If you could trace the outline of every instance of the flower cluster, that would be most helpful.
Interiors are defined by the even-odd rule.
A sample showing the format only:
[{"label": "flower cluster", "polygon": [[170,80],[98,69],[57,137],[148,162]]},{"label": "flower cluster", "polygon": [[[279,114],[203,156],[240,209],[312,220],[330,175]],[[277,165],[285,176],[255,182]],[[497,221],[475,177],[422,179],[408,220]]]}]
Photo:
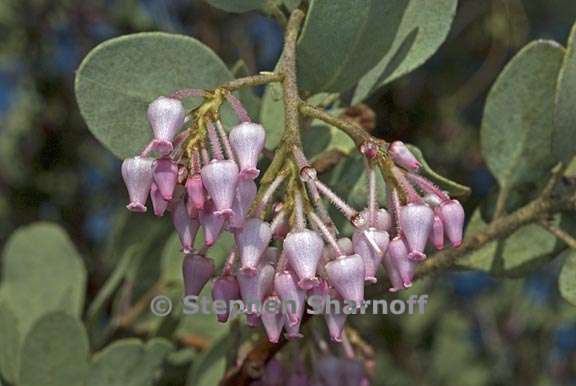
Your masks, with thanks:
[{"label": "flower cluster", "polygon": [[[124,161],[121,170],[130,196],[129,210],[145,212],[149,195],[156,215],[170,214],[184,251],[183,272],[186,295],[197,295],[215,274],[215,265],[209,254],[210,248],[224,230],[234,235],[235,243],[222,270],[214,280],[212,290],[213,300],[242,300],[247,304],[246,319],[250,326],[263,325],[270,341],[278,342],[283,331],[288,339],[301,337],[300,329],[307,295],[324,295],[361,305],[364,298],[364,285],[377,282],[377,270],[382,266],[391,284],[389,291],[397,291],[411,286],[416,266],[426,258],[426,247],[429,242],[439,250],[447,239],[455,248],[461,244],[464,213],[461,204],[420,174],[421,165],[406,145],[398,141],[387,145],[376,140],[361,145],[360,150],[365,157],[368,186],[367,206],[362,212],[352,208],[320,180],[298,145],[284,143],[286,158],[263,178],[259,188],[254,180],[260,175],[257,164],[267,134],[262,126],[251,122],[239,101],[225,89],[212,92],[193,90],[170,97],[160,97],[150,104],[147,115],[155,137],[141,155]],[[325,199],[341,211],[355,228],[351,238],[340,235],[325,205]],[[225,99],[230,103],[242,122],[227,133],[219,118],[220,107]],[[340,342],[347,315],[330,314],[325,316],[332,340]],[[268,302],[293,302],[298,306],[282,314],[251,309],[250,304],[264,304]],[[205,96],[205,103],[187,115],[180,98],[191,95]],[[382,209],[377,201],[377,171],[382,172],[386,186],[387,206]],[[195,250],[194,243],[200,227],[204,235],[204,244]],[[230,315],[220,314],[218,319],[224,323]],[[181,132],[187,122],[190,128]]]}]

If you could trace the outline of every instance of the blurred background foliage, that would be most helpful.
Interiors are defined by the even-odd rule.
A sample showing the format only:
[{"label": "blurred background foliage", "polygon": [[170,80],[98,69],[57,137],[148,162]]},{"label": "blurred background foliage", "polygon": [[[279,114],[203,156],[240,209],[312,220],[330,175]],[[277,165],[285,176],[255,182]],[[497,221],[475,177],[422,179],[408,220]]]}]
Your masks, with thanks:
[{"label": "blurred background foliage", "polygon": [[[181,385],[191,363],[229,327],[214,328],[212,321],[195,320],[191,327],[177,320],[138,320],[135,330],[127,331],[133,320],[125,311],[134,309],[138,299],[145,299],[161,273],[169,287],[164,290],[179,292],[179,274],[170,262],[177,253],[176,242],[171,235],[169,220],[130,216],[124,209],[126,195],[119,172],[120,161],[102,147],[86,128],[76,105],[73,89],[74,72],[88,51],[103,40],[133,32],[158,30],[194,36],[214,50],[232,68],[241,59],[246,73],[273,69],[282,48],[282,29],[276,22],[257,13],[229,14],[198,0],[0,0],[0,245],[4,245],[14,229],[38,220],[57,222],[65,229],[87,268],[88,298],[86,302],[88,326],[102,324],[102,314],[115,316],[114,329],[96,328],[89,331],[96,349],[117,336],[169,336],[178,329],[177,351],[160,341],[149,341],[146,347],[128,341],[106,350],[140,354],[154,363],[168,351],[170,371],[161,381],[163,385]],[[426,313],[420,316],[355,318],[354,323],[363,339],[375,349],[377,384],[462,385],[576,385],[576,310],[559,297],[557,284],[562,256],[522,279],[496,280],[480,272],[453,273],[426,280],[405,294],[429,293],[431,302]],[[465,203],[468,213],[495,193],[495,181],[480,156],[479,131],[486,94],[505,64],[522,47],[534,39],[547,38],[565,43],[576,14],[575,0],[460,0],[450,35],[438,52],[423,66],[373,94],[363,106],[348,109],[344,113],[359,120],[376,135],[390,141],[398,139],[418,145],[435,170],[472,188],[472,195]],[[115,296],[111,310],[106,309],[106,298],[93,299],[105,282]],[[82,274],[72,272],[75,285],[83,285]],[[118,266],[126,267],[123,273],[110,277],[110,273]],[[53,231],[34,228],[34,232]],[[144,236],[147,240],[134,246]]]}]

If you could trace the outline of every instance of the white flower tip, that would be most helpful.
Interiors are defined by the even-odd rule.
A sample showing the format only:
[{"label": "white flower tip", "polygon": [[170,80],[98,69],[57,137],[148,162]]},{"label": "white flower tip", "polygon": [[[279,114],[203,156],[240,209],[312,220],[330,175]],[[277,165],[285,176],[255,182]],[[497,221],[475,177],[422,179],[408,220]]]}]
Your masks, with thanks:
[{"label": "white flower tip", "polygon": [[221,217],[227,220],[228,219],[233,215],[233,210],[228,208],[229,209],[225,209],[214,211],[214,214],[219,217]]},{"label": "white flower tip", "polygon": [[303,278],[298,281],[298,286],[303,289],[307,290],[311,289],[316,286],[320,283],[319,279],[316,277],[312,277],[314,278]]},{"label": "white flower tip", "polygon": [[408,258],[413,261],[421,261],[425,260],[427,256],[423,253],[419,251],[413,251],[408,254]]},{"label": "white flower tip", "polygon": [[240,271],[248,276],[252,277],[256,275],[257,271],[255,267],[251,266],[242,266],[240,269]]},{"label": "white flower tip", "polygon": [[131,202],[126,206],[128,210],[133,211],[131,212],[143,213],[147,211],[147,207],[141,203],[137,202]]},{"label": "white flower tip", "polygon": [[297,326],[300,322],[301,321],[299,317],[294,315],[288,315],[288,325],[291,327]]},{"label": "white flower tip", "polygon": [[297,332],[298,333],[290,332],[284,335],[286,339],[291,340],[293,340],[303,338],[303,336],[301,333]]},{"label": "white flower tip", "polygon": [[256,168],[247,168],[240,171],[239,177],[246,180],[252,180],[256,179],[259,175],[260,174],[260,170]]},{"label": "white flower tip", "polygon": [[151,143],[149,150],[151,152],[156,152],[163,156],[170,154],[173,150],[173,145],[171,142],[164,140],[158,139],[154,139]]},{"label": "white flower tip", "polygon": [[377,283],[377,278],[373,276],[369,276],[365,278],[365,282],[367,282],[371,284]]}]

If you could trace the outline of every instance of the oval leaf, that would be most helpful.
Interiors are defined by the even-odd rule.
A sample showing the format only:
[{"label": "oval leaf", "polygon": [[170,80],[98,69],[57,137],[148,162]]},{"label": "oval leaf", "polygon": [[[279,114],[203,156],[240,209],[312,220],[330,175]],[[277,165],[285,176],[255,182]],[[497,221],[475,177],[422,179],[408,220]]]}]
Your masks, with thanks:
[{"label": "oval leaf", "polygon": [[311,92],[332,91],[337,92],[349,89],[369,70],[376,65],[389,50],[396,35],[409,0],[312,0],[297,49],[299,81],[302,89]]},{"label": "oval leaf", "polygon": [[99,45],[90,52],[80,66],[76,76],[75,90],[80,110],[89,128],[100,142],[120,158],[126,158],[139,153],[152,138],[152,133],[146,118],[147,105],[160,95],[168,95],[177,90],[189,87],[198,88],[213,88],[231,79],[232,75],[221,60],[207,47],[192,37],[156,32],[148,32],[128,35],[109,40]]},{"label": "oval leaf", "polygon": [[567,45],[567,49],[559,77],[556,104],[556,123],[552,139],[552,150],[559,160],[567,161],[576,154],[576,142],[574,138],[576,134],[576,110],[575,106],[576,96],[576,23],[573,28]]},{"label": "oval leaf", "polygon": [[375,67],[370,70],[360,81],[356,89],[352,104],[359,103],[375,90],[412,71],[424,63],[435,53],[447,37],[455,15],[458,2],[457,0],[438,0],[434,1],[424,0],[410,0],[397,31],[391,48],[384,56]]},{"label": "oval leaf", "polygon": [[563,48],[553,41],[535,41],[522,49],[505,68],[490,91],[486,104],[482,122],[481,135],[482,152],[490,169],[497,179],[502,189],[507,189],[525,183],[534,183],[540,180],[556,162],[551,149],[552,130],[554,122],[554,103],[557,79],[564,54]]},{"label": "oval leaf", "polygon": [[231,335],[229,334],[223,336],[208,349],[201,354],[190,369],[187,386],[205,386],[216,385],[222,380],[226,367],[226,356],[229,350],[232,348],[233,340]]},{"label": "oval leaf", "polygon": [[[538,224],[529,224],[520,228],[505,239],[491,242],[457,261],[457,266],[461,268],[485,271],[497,276],[518,277],[523,276],[537,268],[557,254],[557,240],[553,235],[545,231]],[[466,238],[472,237],[486,225],[482,219],[479,210],[475,210],[466,230]],[[561,221],[558,215],[554,220],[555,226]]]},{"label": "oval leaf", "polygon": [[3,253],[2,280],[0,287],[0,299],[10,307],[19,321],[19,328],[22,334],[26,334],[29,328],[38,318],[51,311],[56,311],[60,310],[74,316],[80,316],[84,303],[86,280],[86,271],[82,260],[66,233],[58,225],[41,222],[22,227],[13,234],[8,241]]},{"label": "oval leaf", "polygon": [[88,340],[83,326],[79,320],[62,312],[54,312],[46,315],[37,321],[31,328],[22,345],[19,375],[20,379],[19,386],[84,386],[88,363]]},{"label": "oval leaf", "polygon": [[570,303],[576,306],[576,250],[572,250],[567,253],[566,259],[559,276],[559,282],[558,282],[560,294]]},{"label": "oval leaf", "polygon": [[265,147],[270,150],[275,148],[280,144],[284,129],[284,114],[283,93],[281,85],[278,83],[272,83],[267,85],[262,99],[262,103],[260,113],[260,120],[262,124],[266,129],[266,142]]},{"label": "oval leaf", "polygon": [[2,343],[0,346],[0,375],[9,382],[13,384],[17,383],[18,370],[19,366],[18,362],[19,358],[20,340],[20,333],[18,329],[18,322],[12,310],[5,304],[0,304],[0,335]]},{"label": "oval leaf", "polygon": [[89,370],[86,385],[127,386],[152,386],[156,377],[156,372],[163,362],[165,358],[173,349],[172,344],[167,340],[160,338],[151,339],[145,346],[139,339],[131,338],[116,341],[94,356],[93,361]]}]

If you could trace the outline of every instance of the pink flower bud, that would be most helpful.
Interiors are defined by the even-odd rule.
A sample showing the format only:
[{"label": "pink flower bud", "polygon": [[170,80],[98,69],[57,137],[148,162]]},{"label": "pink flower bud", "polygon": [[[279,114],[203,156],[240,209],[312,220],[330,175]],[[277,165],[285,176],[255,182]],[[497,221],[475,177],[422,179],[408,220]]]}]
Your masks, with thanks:
[{"label": "pink flower bud", "polygon": [[203,167],[201,171],[203,184],[213,200],[217,210],[216,214],[220,216],[229,217],[233,213],[231,209],[236,192],[236,188],[238,179],[238,168],[235,162],[230,160],[217,160],[211,162]]},{"label": "pink flower bud", "polygon": [[330,336],[331,340],[338,343],[342,342],[342,335],[347,319],[347,315],[343,312],[335,313],[337,312],[333,312],[325,314],[325,320]]},{"label": "pink flower bud", "polygon": [[400,141],[395,141],[390,145],[388,150],[392,158],[396,164],[407,169],[414,170],[418,170],[421,166],[420,162],[416,158],[404,143]]},{"label": "pink flower bud", "polygon": [[251,274],[241,271],[237,275],[238,282],[240,287],[240,292],[243,300],[247,307],[247,313],[255,313],[256,311],[254,307],[261,304],[265,297],[272,291],[275,271],[273,266],[269,264],[263,264],[258,267],[256,274]]},{"label": "pink flower bud", "polygon": [[[328,312],[323,314],[330,334],[331,340],[335,342],[342,342],[342,333],[346,322],[347,316],[344,312]],[[318,299],[314,299],[315,303],[313,304],[316,308],[318,304],[322,305],[322,309],[326,309],[326,302],[329,300],[333,301],[341,298],[334,290],[330,291],[329,285],[325,280],[321,280],[319,285],[310,290],[310,296],[314,296]],[[321,303],[318,298],[322,298]]]},{"label": "pink flower bud", "polygon": [[284,250],[286,254],[291,267],[294,269],[299,279],[298,285],[304,289],[310,289],[319,282],[316,276],[317,266],[323,251],[324,244],[321,236],[317,233],[306,229],[298,232],[290,232],[285,239],[283,243]]},{"label": "pink flower bud", "polygon": [[203,209],[206,199],[206,192],[202,182],[202,178],[200,174],[194,174],[186,179],[186,190],[188,199],[187,204],[195,209]]},{"label": "pink flower bud", "polygon": [[439,216],[435,215],[434,218],[432,228],[429,239],[432,244],[434,245],[437,250],[442,250],[444,247],[444,226],[442,220]]},{"label": "pink flower bud", "polygon": [[258,124],[247,122],[243,122],[232,129],[229,134],[229,140],[240,166],[241,176],[250,179],[254,179],[259,175],[259,171],[256,167],[259,156],[264,146],[266,133],[264,128]]},{"label": "pink flower bud", "polygon": [[[399,290],[403,288],[411,287],[413,277],[416,267],[416,263],[409,258],[409,252],[404,241],[401,238],[397,237],[391,241],[388,249],[389,253],[389,260],[390,270],[389,275],[392,275],[391,281],[393,282],[394,288],[390,290]],[[401,281],[401,284],[398,283],[398,277]]]},{"label": "pink flower bud", "polygon": [[151,103],[148,108],[147,115],[154,134],[154,139],[152,143],[151,149],[165,155],[170,153],[173,149],[172,140],[184,123],[185,117],[185,110],[180,100],[161,96]]},{"label": "pink flower bud", "polygon": [[281,302],[279,296],[268,296],[263,304],[260,317],[268,338],[271,343],[278,343],[284,324],[284,316],[281,311]]},{"label": "pink flower bud", "polygon": [[446,235],[454,247],[459,247],[462,242],[462,236],[465,214],[463,207],[457,200],[451,200],[441,204],[439,208],[440,218],[441,216]]},{"label": "pink flower bud", "polygon": [[185,296],[197,296],[214,273],[215,268],[213,260],[197,254],[187,254],[184,259],[183,264],[183,274],[185,290]]},{"label": "pink flower bud", "polygon": [[198,219],[199,223],[203,226],[204,232],[204,242],[207,247],[211,246],[215,243],[219,236],[222,230],[224,223],[224,219],[221,217],[216,215],[214,206],[212,201],[208,201],[205,205],[203,210],[200,210]]},{"label": "pink flower bud", "polygon": [[388,246],[389,240],[389,234],[385,231],[378,231],[374,228],[370,228],[363,231],[355,231],[352,240],[354,248],[354,252],[361,256],[365,264],[365,280],[372,283],[376,283],[376,272],[380,264]]},{"label": "pink flower bud", "polygon": [[235,237],[235,241],[239,252],[241,263],[240,269],[250,275],[254,274],[257,266],[271,239],[271,230],[269,224],[257,218],[251,218],[246,221],[242,230]]},{"label": "pink flower bud", "polygon": [[230,311],[228,308],[229,301],[240,299],[240,292],[239,285],[237,279],[233,275],[226,274],[217,278],[214,282],[212,290],[212,296],[214,301],[221,300],[225,302],[227,306],[225,313],[218,314],[217,317],[220,322],[225,322],[228,320]]},{"label": "pink flower bud", "polygon": [[257,188],[256,183],[252,180],[242,180],[244,179],[238,181],[236,195],[233,202],[232,209],[233,213],[229,220],[229,227],[237,229],[242,228],[247,214],[257,194]]},{"label": "pink flower bud", "polygon": [[303,337],[303,335],[300,331],[300,327],[302,319],[299,319],[297,323],[295,324],[289,324],[285,317],[285,322],[284,327],[286,331],[285,335],[286,339],[291,340],[299,339]]},{"label": "pink flower bud", "polygon": [[337,290],[344,300],[349,300],[355,302],[356,306],[361,306],[364,296],[364,289],[365,267],[362,257],[357,254],[339,258],[326,264],[326,270],[330,284]]},{"label": "pink flower bud", "polygon": [[[385,268],[386,274],[392,286],[389,289],[390,292],[396,292],[404,289],[404,284],[401,276],[393,263],[393,259],[391,253],[392,248],[395,248],[393,243],[394,239],[390,243],[388,250],[383,260],[383,264]],[[403,248],[406,250],[405,245]]]},{"label": "pink flower bud", "polygon": [[179,200],[172,211],[172,221],[180,240],[184,253],[191,253],[195,239],[199,226],[198,222],[190,218],[187,211],[186,206],[183,200]]},{"label": "pink flower bud", "polygon": [[287,315],[288,320],[287,321],[289,325],[293,326],[299,323],[302,317],[304,310],[306,291],[298,287],[296,283],[296,277],[289,271],[284,271],[276,273],[274,281],[274,287],[275,291],[283,302]]},{"label": "pink flower bud", "polygon": [[163,216],[168,206],[168,202],[162,196],[158,188],[155,183],[152,183],[150,193],[152,203],[155,216]]},{"label": "pink flower bud", "polygon": [[155,161],[154,170],[154,180],[162,196],[167,201],[171,200],[173,196],[173,192],[177,182],[178,172],[178,168],[176,164],[171,160],[167,158],[163,158]]},{"label": "pink flower bud", "polygon": [[428,206],[424,204],[409,204],[401,208],[400,215],[400,225],[410,250],[409,258],[416,260],[423,260],[426,256],[423,252],[425,248],[429,235],[432,229],[434,214],[433,210]]},{"label": "pink flower bud", "polygon": [[153,173],[152,169],[153,159],[137,156],[123,161],[121,169],[123,179],[128,191],[130,199],[130,202],[127,206],[128,209],[135,212],[145,212],[147,209],[145,205],[148,197],[153,179]]}]

